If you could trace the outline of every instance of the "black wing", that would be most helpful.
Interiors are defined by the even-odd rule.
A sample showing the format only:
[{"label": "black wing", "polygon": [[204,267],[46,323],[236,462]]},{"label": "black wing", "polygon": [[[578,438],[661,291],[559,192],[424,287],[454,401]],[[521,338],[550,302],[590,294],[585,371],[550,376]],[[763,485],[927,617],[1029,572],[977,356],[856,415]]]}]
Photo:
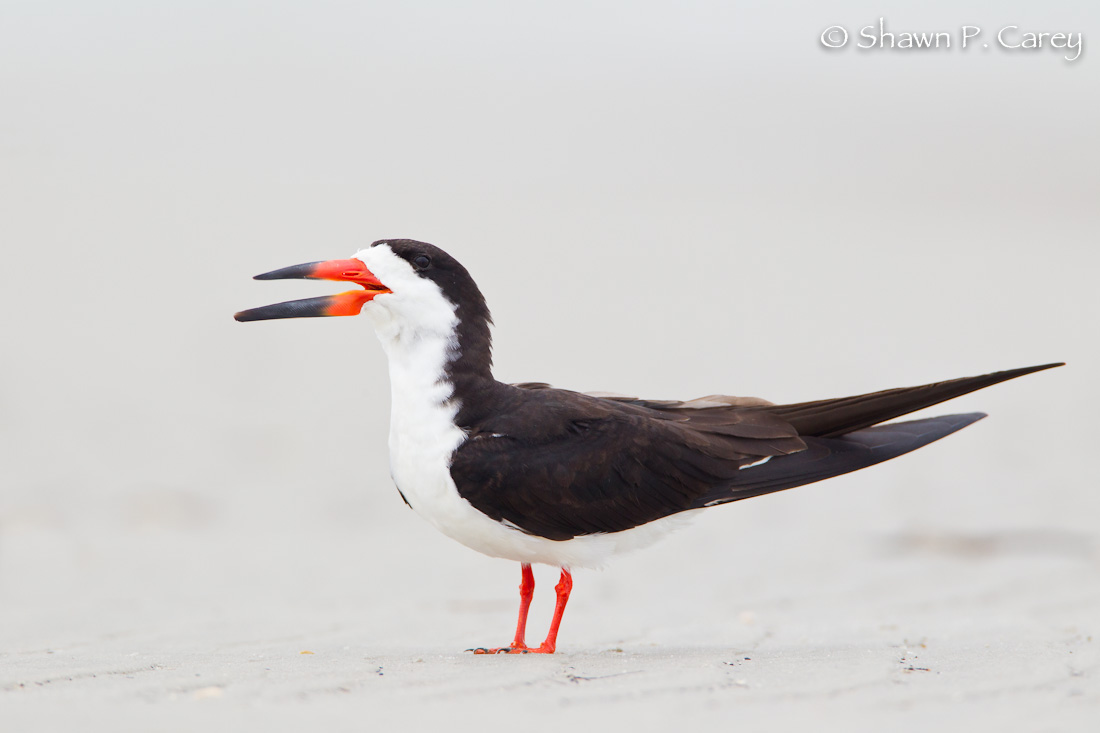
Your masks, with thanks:
[{"label": "black wing", "polygon": [[712,396],[688,402],[648,401],[625,397],[599,397],[549,388],[544,385],[499,386],[495,411],[466,426],[470,438],[454,453],[451,473],[460,494],[486,515],[549,539],[564,540],[581,535],[625,530],[685,510],[734,501],[813,482],[871,465],[921,447],[981,418],[980,413],[874,427],[869,426],[1017,376],[1058,365],[1053,364],[859,396],[792,405],[771,405],[759,399]]},{"label": "black wing", "polygon": [[652,409],[562,390],[547,389],[527,390],[514,388],[505,406],[470,430],[470,438],[453,455],[451,474],[461,495],[493,519],[506,521],[528,532],[559,541],[581,535],[624,530],[685,510],[716,485],[727,484],[742,466],[768,457],[804,451],[805,444],[787,422],[766,413],[729,413],[725,416],[711,415],[704,425]]}]

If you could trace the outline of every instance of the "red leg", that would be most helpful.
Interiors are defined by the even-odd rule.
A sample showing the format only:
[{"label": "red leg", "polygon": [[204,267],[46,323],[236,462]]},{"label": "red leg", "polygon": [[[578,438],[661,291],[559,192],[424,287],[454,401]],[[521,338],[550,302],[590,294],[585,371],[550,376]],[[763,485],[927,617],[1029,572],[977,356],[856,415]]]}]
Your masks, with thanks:
[{"label": "red leg", "polygon": [[556,639],[561,620],[572,589],[572,579],[568,569],[562,568],[560,580],[555,588],[557,599],[553,619],[546,639],[538,649],[532,649],[531,652],[553,654],[556,648]]},{"label": "red leg", "polygon": [[529,608],[532,600],[535,586],[531,564],[521,563],[522,579],[519,587],[520,595],[520,604],[516,632],[512,648],[526,648],[525,639],[525,632]]},{"label": "red leg", "polygon": [[525,631],[529,609],[533,596],[535,585],[531,565],[527,563],[521,563],[521,583],[519,587],[520,595],[520,604],[516,631],[514,641],[510,647],[496,648],[491,649],[483,648],[471,649],[475,654],[516,653],[526,653],[529,649],[525,643]]}]

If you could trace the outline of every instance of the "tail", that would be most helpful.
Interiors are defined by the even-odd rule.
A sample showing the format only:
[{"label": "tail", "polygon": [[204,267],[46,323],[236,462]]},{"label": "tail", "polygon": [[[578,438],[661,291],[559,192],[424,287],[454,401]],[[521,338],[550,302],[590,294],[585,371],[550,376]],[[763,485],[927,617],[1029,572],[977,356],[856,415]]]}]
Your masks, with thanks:
[{"label": "tail", "polygon": [[761,464],[740,470],[734,481],[699,498],[691,508],[702,508],[750,498],[831,478],[888,460],[927,445],[986,417],[985,413],[969,413],[930,418],[867,428],[834,438],[804,437],[808,449],[797,453],[774,457]]},{"label": "tail", "polygon": [[787,405],[765,406],[749,408],[778,415],[795,427],[808,448],[796,453],[774,457],[762,463],[741,469],[732,481],[707,493],[696,501],[692,508],[712,506],[762,495],[819,481],[870,466],[915,450],[961,429],[985,417],[984,413],[958,414],[884,425],[880,423],[1009,379],[1064,365],[1053,363],[907,388],[902,388],[851,397]]},{"label": "tail", "polygon": [[810,436],[828,438],[842,436],[986,387],[1021,376],[1064,365],[1062,362],[1004,371],[973,377],[968,377],[921,386],[887,390],[863,395],[787,405],[779,405],[751,408],[768,412],[781,417],[794,426],[800,436]]}]

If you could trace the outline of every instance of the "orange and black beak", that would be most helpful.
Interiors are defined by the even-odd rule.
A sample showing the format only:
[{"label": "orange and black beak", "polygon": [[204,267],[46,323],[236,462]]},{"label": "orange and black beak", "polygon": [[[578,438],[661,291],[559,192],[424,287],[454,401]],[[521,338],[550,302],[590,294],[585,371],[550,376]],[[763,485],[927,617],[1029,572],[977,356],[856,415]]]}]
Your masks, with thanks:
[{"label": "orange and black beak", "polygon": [[358,315],[365,304],[377,296],[391,292],[367,268],[363,262],[356,259],[317,262],[297,265],[254,276],[256,280],[295,279],[315,279],[353,282],[362,286],[363,290],[350,291],[334,295],[290,301],[247,310],[235,314],[235,320],[243,322],[260,320],[307,317]]}]

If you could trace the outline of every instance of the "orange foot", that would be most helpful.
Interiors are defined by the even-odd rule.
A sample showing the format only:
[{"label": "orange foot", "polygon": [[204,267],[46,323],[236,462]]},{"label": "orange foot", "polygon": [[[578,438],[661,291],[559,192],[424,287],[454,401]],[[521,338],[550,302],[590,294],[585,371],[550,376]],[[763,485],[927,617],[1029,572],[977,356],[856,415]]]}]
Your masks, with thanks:
[{"label": "orange foot", "polygon": [[495,648],[475,648],[465,650],[476,654],[526,654],[530,653],[543,654],[554,654],[555,648],[544,643],[536,648],[531,648],[524,645],[514,645],[509,647]]}]

